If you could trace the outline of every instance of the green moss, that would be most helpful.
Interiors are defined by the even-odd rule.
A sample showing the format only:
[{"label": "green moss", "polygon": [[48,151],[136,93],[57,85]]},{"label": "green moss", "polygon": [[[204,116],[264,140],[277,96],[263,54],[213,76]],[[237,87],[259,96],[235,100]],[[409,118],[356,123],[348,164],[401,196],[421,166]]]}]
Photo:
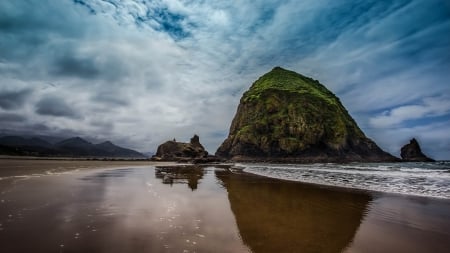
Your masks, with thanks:
[{"label": "green moss", "polygon": [[247,125],[242,127],[241,127],[236,134],[238,136],[246,134],[252,132],[252,130],[253,130],[251,125]]},{"label": "green moss", "polygon": [[332,104],[336,104],[337,97],[316,80],[302,75],[295,72],[276,67],[271,71],[259,78],[243,96],[243,101],[248,102],[256,100],[260,98],[262,93],[270,89],[287,91],[302,94],[308,94]]}]

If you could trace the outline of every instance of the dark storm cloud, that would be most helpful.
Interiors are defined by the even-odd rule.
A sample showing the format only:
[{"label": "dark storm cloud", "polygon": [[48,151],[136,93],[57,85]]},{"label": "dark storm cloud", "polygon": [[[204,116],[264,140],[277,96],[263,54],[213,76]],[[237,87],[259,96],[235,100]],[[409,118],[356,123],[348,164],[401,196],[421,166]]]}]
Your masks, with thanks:
[{"label": "dark storm cloud", "polygon": [[62,77],[74,77],[82,79],[96,80],[117,81],[129,75],[129,67],[123,64],[117,56],[113,53],[109,52],[109,49],[100,48],[94,52],[78,52],[72,49],[61,52],[58,56],[57,55],[51,64],[50,74],[53,76]]},{"label": "dark storm cloud", "polygon": [[[96,40],[86,39],[97,34],[104,34],[108,32],[103,30],[102,26],[95,22],[96,18],[83,6],[74,6],[70,1],[35,0],[27,1],[20,0],[12,2],[0,1],[0,49],[0,74],[23,80],[31,80],[73,77],[83,79],[91,79],[114,80],[126,75],[127,67],[122,64],[118,55],[113,52],[114,48],[109,48],[105,38],[100,36]],[[92,48],[91,43],[104,43],[96,48]]]},{"label": "dark storm cloud", "polygon": [[77,77],[88,79],[92,79],[99,76],[100,72],[97,68],[97,65],[92,58],[79,58],[71,56],[65,56],[67,57],[62,57],[56,60],[54,64],[53,74],[62,76]]},{"label": "dark storm cloud", "polygon": [[24,122],[26,119],[27,118],[22,115],[11,113],[0,113],[0,122],[4,123],[3,124],[7,122]]},{"label": "dark storm cloud", "polygon": [[47,50],[47,46],[51,39],[58,38],[72,39],[80,37],[85,32],[87,24],[83,19],[77,19],[74,10],[63,1],[57,1],[45,0],[39,1],[35,0],[27,1],[20,0],[16,1],[0,1],[0,49],[0,60],[14,62],[21,62],[29,60],[32,56],[43,53],[49,56],[48,52],[42,52],[42,50]]},{"label": "dark storm cloud", "polygon": [[67,129],[63,130],[56,128],[51,128],[44,124],[28,124],[22,122],[22,124],[15,124],[13,128],[0,128],[0,136],[10,135],[25,136],[38,136],[45,137],[46,140],[54,143],[61,140],[76,136],[81,136],[80,132],[75,131]]},{"label": "dark storm cloud", "polygon": [[57,97],[43,97],[36,105],[36,113],[37,113],[41,115],[45,115],[58,117],[79,118],[79,113],[78,113],[61,98]]},{"label": "dark storm cloud", "polygon": [[92,97],[92,101],[97,102],[99,102],[107,104],[111,106],[126,106],[130,104],[130,103],[126,97],[122,94],[115,92],[108,91],[104,91],[96,94]]},{"label": "dark storm cloud", "polygon": [[6,110],[16,109],[21,107],[27,102],[27,98],[31,95],[32,91],[32,89],[28,89],[28,88],[20,90],[1,90],[1,86],[0,88],[0,108],[2,108]]}]

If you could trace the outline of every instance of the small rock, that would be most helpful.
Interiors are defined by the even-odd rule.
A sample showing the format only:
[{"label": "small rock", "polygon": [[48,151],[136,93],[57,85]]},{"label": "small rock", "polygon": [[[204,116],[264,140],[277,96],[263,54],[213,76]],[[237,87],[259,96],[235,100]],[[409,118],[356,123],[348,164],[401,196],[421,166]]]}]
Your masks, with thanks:
[{"label": "small rock", "polygon": [[409,144],[404,145],[401,149],[401,156],[403,161],[416,162],[432,162],[436,161],[432,159],[423,154],[422,152],[419,144],[415,138],[414,138],[412,139],[411,139]]}]

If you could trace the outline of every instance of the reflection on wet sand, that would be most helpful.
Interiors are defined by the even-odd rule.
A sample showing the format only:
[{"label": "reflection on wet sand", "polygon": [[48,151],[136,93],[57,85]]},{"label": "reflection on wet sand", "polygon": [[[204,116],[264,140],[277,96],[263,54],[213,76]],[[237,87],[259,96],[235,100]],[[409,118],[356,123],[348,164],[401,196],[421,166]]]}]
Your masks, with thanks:
[{"label": "reflection on wet sand", "polygon": [[222,182],[228,193],[228,197],[243,241],[254,253],[271,252],[342,252],[352,240],[366,212],[367,206],[371,199],[370,195],[362,193],[351,193],[318,188],[296,183],[233,173],[228,170],[216,170],[216,175]]},{"label": "reflection on wet sand", "polygon": [[156,167],[155,174],[156,178],[162,179],[163,184],[183,184],[187,183],[189,187],[192,191],[196,190],[198,187],[199,180],[203,178],[204,172],[204,168],[197,166],[166,166],[162,167]]},{"label": "reflection on wet sand", "polygon": [[[228,167],[133,167],[74,170],[57,174],[44,172],[54,168],[30,169],[41,176],[17,177],[6,170],[0,183],[0,252],[109,252],[252,252],[256,253],[273,252],[346,252],[350,253],[371,252],[448,252],[450,229],[450,201],[425,198],[412,198],[394,195],[369,193],[270,179],[232,170]],[[23,161],[24,171],[29,171],[26,166],[32,166],[33,162]]]},{"label": "reflection on wet sand", "polygon": [[225,191],[218,183],[213,172],[199,168],[184,168],[165,173],[172,176],[172,185],[163,183],[154,167],[138,168],[128,167],[124,168],[78,171],[70,174],[52,175],[20,181],[10,184],[4,180],[0,181],[7,190],[2,192],[0,207],[0,251],[10,253],[23,252],[157,252],[248,252],[247,248],[242,244]]}]

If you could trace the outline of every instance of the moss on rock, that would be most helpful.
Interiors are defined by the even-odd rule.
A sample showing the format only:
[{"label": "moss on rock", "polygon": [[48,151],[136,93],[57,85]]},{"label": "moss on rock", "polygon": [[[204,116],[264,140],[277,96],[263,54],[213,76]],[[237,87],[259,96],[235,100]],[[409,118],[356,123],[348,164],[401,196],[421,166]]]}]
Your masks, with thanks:
[{"label": "moss on rock", "polygon": [[370,140],[364,134],[336,96],[318,81],[291,71],[277,67],[258,79],[242,97],[235,116],[232,122],[229,135],[217,151],[216,155],[228,158],[276,160],[322,161],[366,161],[391,160],[396,159],[383,151]]}]

